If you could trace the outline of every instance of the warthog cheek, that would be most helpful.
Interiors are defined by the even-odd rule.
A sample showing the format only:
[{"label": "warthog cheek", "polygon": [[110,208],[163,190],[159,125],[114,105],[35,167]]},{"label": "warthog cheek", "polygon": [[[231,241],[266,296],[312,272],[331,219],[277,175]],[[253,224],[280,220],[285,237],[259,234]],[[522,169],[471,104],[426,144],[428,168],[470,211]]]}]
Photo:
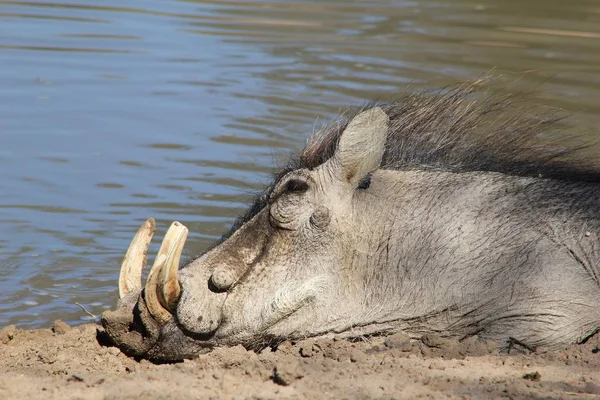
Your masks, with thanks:
[{"label": "warthog cheek", "polygon": [[304,282],[288,282],[283,284],[266,303],[262,308],[260,313],[264,326],[271,326],[288,317],[317,298],[330,291],[329,280],[327,276],[318,275]]}]

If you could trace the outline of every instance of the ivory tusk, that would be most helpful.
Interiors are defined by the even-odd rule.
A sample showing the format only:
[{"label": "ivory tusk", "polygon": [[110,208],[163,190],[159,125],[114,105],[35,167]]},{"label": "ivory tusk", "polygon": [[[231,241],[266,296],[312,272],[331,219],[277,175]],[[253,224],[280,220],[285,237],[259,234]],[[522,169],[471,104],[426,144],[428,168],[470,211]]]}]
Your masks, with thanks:
[{"label": "ivory tusk", "polygon": [[[188,235],[188,229],[181,223],[175,221],[168,230],[163,243],[168,250],[166,263],[162,270],[160,286],[162,289],[162,305],[172,313],[174,312],[180,297],[180,286],[177,275],[182,252],[184,246]],[[172,242],[167,244],[167,241]]]},{"label": "ivory tusk", "polygon": [[144,292],[146,305],[151,315],[158,323],[162,325],[166,324],[171,317],[171,313],[163,307],[158,297],[160,276],[167,259],[166,255],[162,254],[159,254],[156,259],[150,272],[147,279]]},{"label": "ivory tusk", "polygon": [[120,300],[132,292],[141,290],[142,286],[141,275],[146,262],[146,254],[155,229],[155,220],[149,217],[141,226],[138,230],[131,243],[122,262],[119,279],[119,292]]},{"label": "ivory tusk", "polygon": [[180,296],[180,288],[177,275],[181,253],[187,237],[188,229],[183,225],[177,221],[172,223],[163,240],[156,259],[148,277],[145,288],[145,298],[148,309],[152,315],[159,323],[164,324],[171,318],[171,315],[174,311]]}]

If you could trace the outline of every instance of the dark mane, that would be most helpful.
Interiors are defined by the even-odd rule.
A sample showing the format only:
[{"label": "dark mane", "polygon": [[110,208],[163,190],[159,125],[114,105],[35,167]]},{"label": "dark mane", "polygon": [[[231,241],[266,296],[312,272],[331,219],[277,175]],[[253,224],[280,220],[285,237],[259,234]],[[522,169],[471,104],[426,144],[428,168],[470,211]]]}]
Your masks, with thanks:
[{"label": "dark mane", "polygon": [[[381,165],[382,169],[407,170],[415,169],[440,170],[454,172],[485,171],[520,176],[538,177],[571,181],[600,182],[600,168],[597,160],[586,159],[582,151],[593,144],[589,142],[583,145],[573,145],[573,141],[580,141],[582,134],[573,131],[568,127],[565,112],[532,103],[532,95],[525,93],[497,93],[490,95],[481,92],[486,80],[482,79],[452,86],[435,91],[428,91],[399,96],[389,103],[371,103],[355,110],[343,112],[340,120],[323,128],[311,138],[299,156],[291,159],[287,165],[274,173],[273,183],[290,171],[303,168],[314,169],[333,156],[342,133],[351,119],[363,110],[376,106],[381,107],[390,117],[390,125],[384,158]],[[240,217],[224,237],[228,236],[260,211],[266,204],[267,195],[271,189],[271,184],[255,200],[244,216]]]},{"label": "dark mane", "polygon": [[499,93],[490,96],[478,97],[483,81],[474,81],[431,92],[415,93],[398,97],[389,104],[370,103],[353,112],[346,114],[344,119],[325,128],[313,136],[298,158],[288,166],[288,170],[302,168],[314,169],[332,156],[335,151],[340,136],[350,120],[358,113],[373,106],[380,106],[390,117],[391,124],[386,145],[386,151],[381,168],[398,170],[417,169],[435,169],[453,172],[490,171],[513,175],[580,181],[600,182],[600,164],[595,160],[586,160],[581,151],[590,146],[589,140],[585,145],[574,146],[571,142],[582,135],[568,131],[566,114],[562,111],[529,103],[531,95],[520,93],[515,94]]}]

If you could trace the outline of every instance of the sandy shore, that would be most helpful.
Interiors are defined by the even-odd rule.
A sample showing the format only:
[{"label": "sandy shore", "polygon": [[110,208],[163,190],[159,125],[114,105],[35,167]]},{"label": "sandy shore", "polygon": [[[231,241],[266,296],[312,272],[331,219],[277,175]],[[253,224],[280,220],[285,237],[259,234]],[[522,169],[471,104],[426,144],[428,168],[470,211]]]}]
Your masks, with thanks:
[{"label": "sandy shore", "polygon": [[396,398],[457,399],[507,398],[514,399],[600,399],[600,354],[597,350],[598,339],[594,338],[583,345],[571,346],[563,350],[540,354],[523,354],[531,352],[521,348],[508,355],[498,353],[494,343],[471,340],[460,343],[433,336],[425,337],[419,341],[411,341],[402,334],[353,343],[341,340],[313,339],[295,343],[285,342],[275,350],[267,349],[260,353],[250,352],[241,347],[217,349],[196,359],[174,364],[156,365],[144,360],[139,362],[124,355],[115,347],[102,346],[98,341],[97,326],[92,324],[70,327],[58,320],[52,328],[26,331],[8,327],[0,331],[0,399],[218,399],[279,399],[283,398],[388,399]]}]

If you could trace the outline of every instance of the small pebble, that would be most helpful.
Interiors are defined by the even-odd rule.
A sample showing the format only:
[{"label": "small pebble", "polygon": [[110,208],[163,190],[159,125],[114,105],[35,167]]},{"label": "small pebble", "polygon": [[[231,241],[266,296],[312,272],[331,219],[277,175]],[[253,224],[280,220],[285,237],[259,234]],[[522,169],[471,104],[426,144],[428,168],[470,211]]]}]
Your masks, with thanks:
[{"label": "small pebble", "polygon": [[410,337],[406,334],[402,332],[388,336],[384,341],[384,345],[389,348],[396,348],[404,346],[405,344],[410,342]]},{"label": "small pebble", "polygon": [[591,394],[600,395],[600,385],[597,384],[592,382],[587,382],[585,386],[585,392]]},{"label": "small pebble", "polygon": [[57,334],[61,335],[64,334],[70,330],[71,328],[70,326],[61,320],[55,320],[52,327],[52,331]]},{"label": "small pebble", "polygon": [[541,374],[537,371],[533,371],[535,372],[528,373],[523,376],[523,380],[524,379],[532,381],[536,381],[536,382],[541,380]]},{"label": "small pebble", "polygon": [[350,361],[356,363],[360,363],[366,361],[367,358],[364,352],[357,349],[353,349],[351,352],[350,357]]},{"label": "small pebble", "polygon": [[111,347],[109,348],[108,349],[108,353],[114,356],[116,356],[120,354],[121,352],[119,348],[115,347]]},{"label": "small pebble", "polygon": [[1,343],[5,344],[9,342],[13,339],[17,332],[17,328],[13,325],[10,325],[0,331],[0,343]]},{"label": "small pebble", "polygon": [[287,386],[291,384],[295,381],[302,378],[305,374],[303,366],[300,363],[295,357],[291,356],[287,356],[278,361],[273,371],[273,379],[275,383],[285,386]]},{"label": "small pebble", "polygon": [[451,341],[434,334],[424,334],[421,339],[424,344],[429,347],[438,348],[443,348],[448,347],[451,343]]}]

